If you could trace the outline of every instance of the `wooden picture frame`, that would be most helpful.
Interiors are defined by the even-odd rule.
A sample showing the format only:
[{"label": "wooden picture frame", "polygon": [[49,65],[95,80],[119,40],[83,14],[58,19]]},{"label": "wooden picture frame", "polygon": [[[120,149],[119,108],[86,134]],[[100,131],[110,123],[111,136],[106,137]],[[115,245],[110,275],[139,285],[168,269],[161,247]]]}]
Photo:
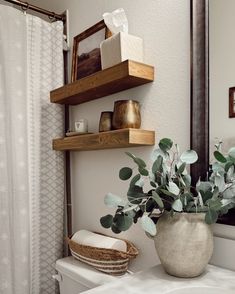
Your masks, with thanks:
[{"label": "wooden picture frame", "polygon": [[101,21],[97,23],[91,27],[84,31],[80,34],[74,37],[73,42],[72,64],[71,71],[71,82],[73,82],[77,80],[77,75],[78,59],[78,55],[79,43],[87,38],[100,31],[104,29],[105,29],[105,39],[111,36],[112,35],[110,31],[105,24],[104,20],[101,20]]},{"label": "wooden picture frame", "polygon": [[200,176],[202,180],[206,179],[209,168],[209,73],[208,50],[208,0],[191,0],[191,114],[190,131],[191,137],[190,139],[191,149],[195,150],[198,154],[199,160],[191,166],[192,182],[194,186]]},{"label": "wooden picture frame", "polygon": [[234,118],[235,116],[235,87],[230,87],[229,90],[229,118]]}]

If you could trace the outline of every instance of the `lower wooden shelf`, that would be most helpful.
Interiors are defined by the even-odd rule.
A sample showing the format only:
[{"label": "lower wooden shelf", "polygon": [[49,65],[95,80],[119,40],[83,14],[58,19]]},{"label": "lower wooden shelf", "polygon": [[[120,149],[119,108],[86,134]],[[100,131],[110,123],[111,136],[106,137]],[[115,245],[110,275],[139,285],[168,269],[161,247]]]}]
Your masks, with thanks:
[{"label": "lower wooden shelf", "polygon": [[54,139],[53,142],[53,149],[60,151],[68,151],[66,150],[75,151],[82,151],[95,150],[117,148],[121,148],[143,146],[151,146],[155,144],[155,132],[153,131],[138,129],[120,129],[122,130],[117,130],[106,132],[91,134],[84,135],[80,136],[69,137]]}]

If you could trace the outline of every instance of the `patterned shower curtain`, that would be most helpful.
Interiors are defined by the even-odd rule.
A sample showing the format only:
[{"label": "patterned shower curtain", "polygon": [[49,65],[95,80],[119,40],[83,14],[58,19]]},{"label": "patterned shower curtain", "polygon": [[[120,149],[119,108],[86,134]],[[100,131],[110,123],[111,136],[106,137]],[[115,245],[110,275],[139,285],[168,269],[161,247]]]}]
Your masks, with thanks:
[{"label": "patterned shower curtain", "polygon": [[0,294],[52,294],[57,292],[57,286],[52,279],[55,261],[62,256],[63,246],[64,190],[64,159],[61,153],[53,151],[51,147],[52,139],[62,135],[63,129],[63,109],[59,105],[49,104],[49,91],[63,85],[63,24],[59,22],[49,23],[35,16],[25,15],[20,11],[10,7],[0,5]]}]

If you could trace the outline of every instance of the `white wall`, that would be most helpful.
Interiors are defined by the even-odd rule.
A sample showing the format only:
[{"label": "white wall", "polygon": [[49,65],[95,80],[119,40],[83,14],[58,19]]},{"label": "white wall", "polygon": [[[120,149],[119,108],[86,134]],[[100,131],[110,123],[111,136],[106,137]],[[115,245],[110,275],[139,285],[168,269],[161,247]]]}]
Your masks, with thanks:
[{"label": "white wall", "polygon": [[[100,112],[104,110],[112,110],[114,100],[134,98],[142,103],[142,127],[146,129],[152,129],[156,131],[157,141],[162,137],[170,137],[179,143],[182,149],[189,148],[190,128],[190,39],[190,9],[188,0],[150,0],[146,1],[140,0],[77,0],[49,0],[31,1],[31,2],[60,13],[68,7],[70,15],[70,39],[102,18],[102,12],[111,11],[122,6],[128,14],[130,33],[142,37],[145,44],[145,62],[154,65],[156,69],[156,78],[154,83],[77,106],[73,107],[71,112],[73,117],[88,117],[90,131],[97,132]],[[101,151],[79,152],[72,153],[72,185],[73,207],[73,230],[84,228],[105,233],[112,232],[102,229],[99,223],[99,217],[111,211],[105,208],[103,201],[104,196],[108,191],[125,196],[127,185],[118,179],[118,172],[120,167],[131,164],[130,160],[125,156],[123,149]],[[152,241],[147,238],[137,224],[131,230],[119,236],[132,240],[140,249],[140,256],[133,264],[133,268],[136,270],[148,267],[158,262]],[[130,149],[133,152],[147,160],[153,148],[149,147]]]},{"label": "white wall", "polygon": [[[135,0],[134,5],[132,0],[48,0],[31,0],[31,3],[59,12],[69,9],[70,17],[70,44],[74,36],[101,19],[102,13],[120,7],[124,7],[127,13],[130,24],[130,33],[143,37],[145,42],[145,58],[147,63],[153,64],[156,68],[156,80],[154,84],[145,86],[74,107],[72,111],[73,116],[88,117],[92,131],[97,131],[99,113],[105,109],[111,109],[115,100],[124,98],[131,98],[138,99],[142,104],[143,127],[156,130],[158,139],[164,136],[170,136],[180,144],[182,149],[188,148],[190,135],[189,124],[190,73],[189,46],[190,40],[189,29],[190,25],[189,0],[149,0],[145,1]],[[73,214],[74,224],[74,230],[83,228],[110,233],[100,228],[99,217],[110,210],[106,210],[103,204],[103,197],[108,190],[124,195],[127,186],[118,180],[118,169],[129,162],[123,153],[125,150],[109,150],[88,152],[72,153],[72,184],[74,208]],[[217,61],[213,66],[211,63],[211,81],[215,80],[213,86],[222,86],[211,92],[211,118],[214,128],[210,130],[212,135],[230,138],[235,119],[228,119],[228,103],[227,88],[235,85],[230,74],[233,70],[235,42],[233,37],[233,32],[229,32],[232,27],[234,9],[226,9],[228,3],[235,5],[234,0],[226,0],[226,6],[223,0],[210,0],[210,30],[210,36],[211,60]],[[215,248],[211,263],[225,267],[235,269],[235,264],[230,254],[235,251],[235,231],[234,227],[215,224],[214,229],[215,237]],[[122,235],[136,243],[141,250],[141,254],[134,264],[135,269],[145,268],[157,262],[156,256],[152,241],[148,240],[138,226],[134,226],[132,230]],[[147,159],[151,152],[152,148],[132,148],[133,152]],[[227,53],[222,57],[216,57],[215,51],[222,47],[232,53],[231,58]],[[230,24],[223,33],[220,26],[222,19],[226,20],[226,24]],[[212,37],[221,38],[220,42]],[[218,7],[212,11],[212,5]]]}]

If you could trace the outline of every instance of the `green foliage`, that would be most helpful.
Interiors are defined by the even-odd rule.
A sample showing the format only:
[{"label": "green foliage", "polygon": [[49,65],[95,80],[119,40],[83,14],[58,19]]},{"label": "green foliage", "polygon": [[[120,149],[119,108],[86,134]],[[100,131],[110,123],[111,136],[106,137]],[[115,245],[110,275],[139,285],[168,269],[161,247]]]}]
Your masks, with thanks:
[{"label": "green foliage", "polygon": [[144,230],[152,236],[155,236],[157,232],[155,223],[153,221],[148,215],[144,215],[141,219],[141,225]]},{"label": "green foliage", "polygon": [[[109,192],[105,197],[104,201],[106,205],[116,210],[113,216],[109,214],[100,219],[101,225],[106,228],[110,228],[114,233],[118,233],[128,230],[132,225],[140,220],[142,228],[149,234],[153,236],[156,235],[156,227],[154,222],[156,215],[160,216],[165,211],[171,212],[171,214],[184,212],[189,213],[205,213],[205,222],[209,224],[216,222],[219,216],[228,212],[231,208],[235,207],[235,147],[231,148],[226,156],[221,152],[222,142],[216,145],[216,150],[214,153],[215,161],[212,166],[212,173],[210,177],[207,181],[198,180],[196,187],[191,187],[191,176],[187,173],[189,166],[197,161],[198,157],[196,152],[192,150],[186,150],[181,155],[177,144],[174,145],[171,139],[165,138],[160,141],[157,149],[153,151],[151,158],[153,163],[148,167],[144,160],[129,152],[126,153],[137,167],[132,168],[128,167],[121,168],[119,172],[119,178],[125,181],[130,180],[128,189],[125,199]],[[132,175],[134,170],[138,170],[138,174]]]},{"label": "green foliage", "polygon": [[105,228],[110,228],[112,226],[113,222],[113,216],[109,214],[103,217],[101,217],[100,221],[101,225]]},{"label": "green foliage", "polygon": [[220,153],[217,149],[214,153],[214,156],[217,161],[222,163],[226,163],[227,160],[226,159],[223,155],[224,154]]},{"label": "green foliage", "polygon": [[186,163],[187,164],[191,164],[195,163],[198,159],[198,157],[197,153],[193,150],[188,150],[184,152],[183,153],[180,158],[182,162]]},{"label": "green foliage", "polygon": [[172,148],[173,144],[172,140],[168,138],[163,138],[165,139],[161,139],[159,143],[159,146],[161,150],[165,152],[170,150]]},{"label": "green foliage", "polygon": [[127,180],[131,177],[133,172],[131,168],[127,167],[122,168],[119,172],[119,178],[122,180]]}]

